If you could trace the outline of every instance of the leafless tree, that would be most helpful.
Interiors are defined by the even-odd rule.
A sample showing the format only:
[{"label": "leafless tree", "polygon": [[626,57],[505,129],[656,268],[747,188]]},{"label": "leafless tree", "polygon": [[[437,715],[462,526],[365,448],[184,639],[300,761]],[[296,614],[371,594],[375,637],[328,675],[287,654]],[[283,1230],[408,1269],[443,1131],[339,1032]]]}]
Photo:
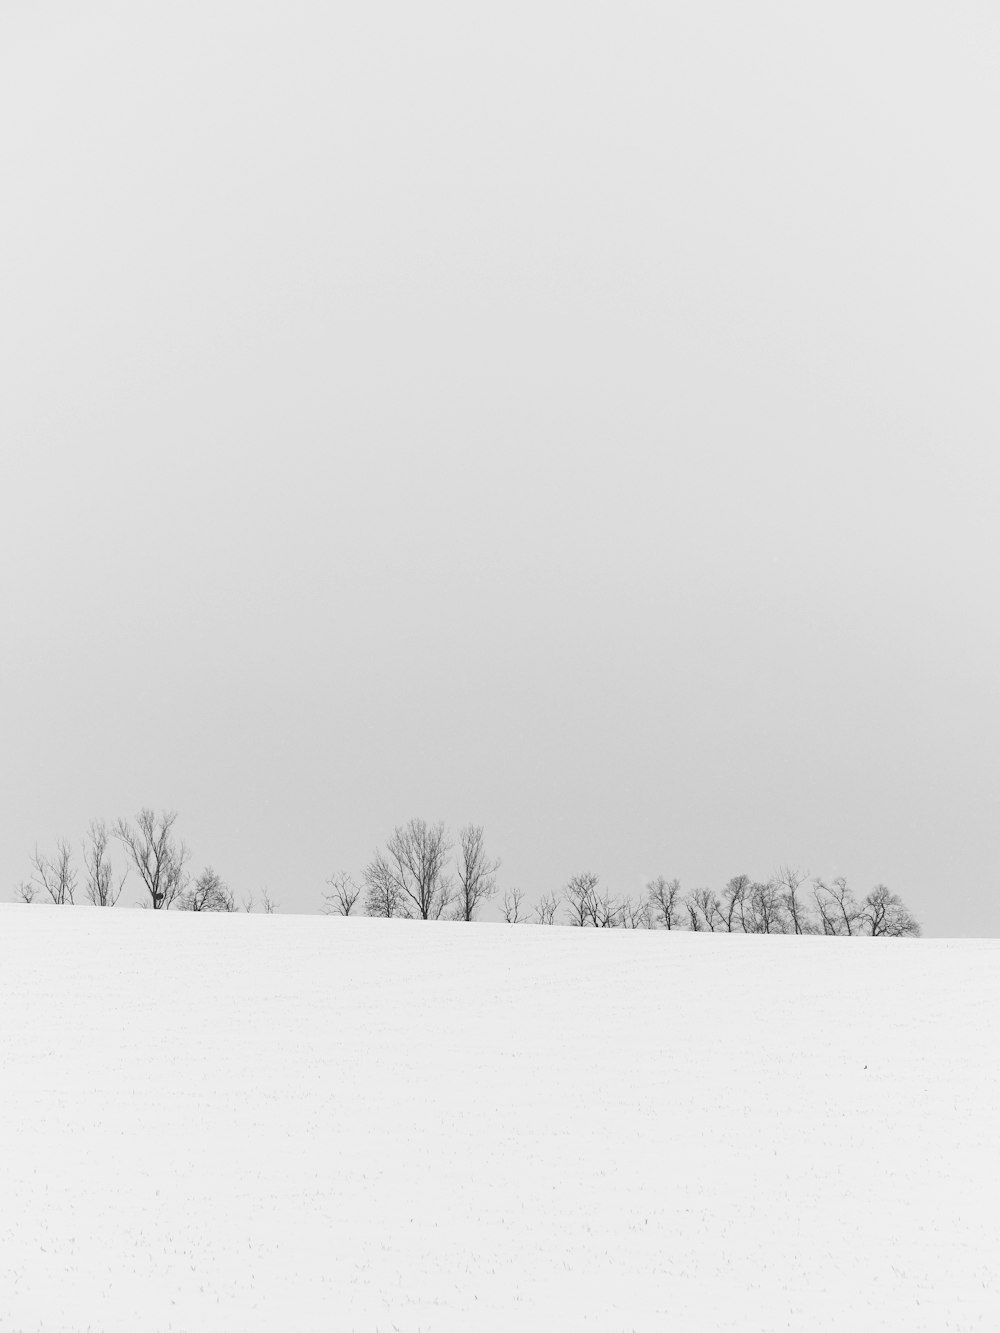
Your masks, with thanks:
[{"label": "leafless tree", "polygon": [[578,926],[590,926],[600,928],[646,928],[652,923],[647,902],[637,902],[629,897],[617,901],[606,891],[599,888],[599,877],[589,871],[575,876],[569,881],[563,893],[563,899],[568,907],[572,924]]},{"label": "leafless tree", "polygon": [[504,893],[501,905],[501,911],[505,922],[509,924],[519,923],[525,919],[521,915],[521,908],[524,895],[521,889],[514,887]]},{"label": "leafless tree", "polygon": [[605,891],[595,892],[591,901],[591,925],[600,928],[617,928],[623,923],[619,904]]},{"label": "leafless tree", "polygon": [[727,883],[720,898],[716,898],[715,915],[722,929],[731,933],[738,928],[746,932],[747,928],[745,916],[747,902],[751,889],[752,883],[748,875],[741,874],[731,878]]},{"label": "leafless tree", "polygon": [[185,869],[190,853],[183,842],[178,842],[174,834],[174,827],[177,817],[176,812],[164,811],[158,818],[152,809],[144,808],[137,815],[134,825],[124,819],[119,819],[111,831],[125,848],[131,863],[138,873],[154,910],[167,910],[187,887],[188,877]]},{"label": "leafless tree", "polygon": [[819,917],[819,933],[828,936],[835,936],[839,933],[832,903],[820,887],[819,883],[815,882],[813,886],[813,893],[814,901]]},{"label": "leafless tree", "polygon": [[820,917],[824,934],[850,936],[857,933],[860,911],[844,877],[840,875],[828,884],[818,876],[814,882],[814,898]]},{"label": "leafless tree", "polygon": [[410,913],[397,881],[381,858],[377,858],[364,870],[365,896],[365,911],[368,916],[377,917],[408,917]]},{"label": "leafless tree", "polygon": [[772,879],[767,881],[752,883],[744,904],[744,929],[749,933],[780,934],[787,933],[788,922],[785,912],[781,891],[776,880]]},{"label": "leafless tree", "polygon": [[721,921],[721,904],[718,895],[712,890],[708,888],[703,888],[694,891],[689,898],[688,907],[692,930],[704,930],[715,931],[717,921]]},{"label": "leafless tree", "polygon": [[808,911],[800,896],[799,891],[806,879],[805,875],[785,864],[778,871],[775,877],[781,901],[789,919],[794,934],[816,934],[816,926],[810,921]]},{"label": "leafless tree", "polygon": [[740,905],[741,924],[743,932],[750,934],[767,933],[764,928],[764,921],[759,909],[763,901],[762,885],[751,880],[748,883]]},{"label": "leafless tree", "polygon": [[[250,892],[242,896],[240,905],[245,913],[249,914],[253,912],[255,908],[255,900],[252,890]],[[234,911],[237,910],[234,905]]]},{"label": "leafless tree", "polygon": [[56,845],[56,855],[50,858],[39,852],[36,847],[32,862],[34,873],[33,877],[38,890],[47,894],[53,903],[59,905],[73,904],[78,874],[72,864],[72,850],[67,840],[60,840]]},{"label": "leafless tree", "polygon": [[652,917],[649,903],[645,900],[635,900],[629,896],[624,896],[618,904],[615,913],[615,924],[626,929],[649,929],[652,924]]},{"label": "leafless tree", "polygon": [[481,904],[491,898],[496,891],[496,873],[501,863],[499,859],[492,860],[486,856],[482,826],[470,824],[461,829],[459,847],[456,919],[471,922]]},{"label": "leafless tree", "polygon": [[534,920],[537,924],[554,925],[559,906],[559,898],[553,894],[543,896],[534,909]]},{"label": "leafless tree", "polygon": [[262,906],[265,914],[275,914],[277,909],[277,905],[272,899],[266,886],[262,891]]},{"label": "leafless tree", "polygon": [[411,819],[407,825],[397,826],[384,851],[378,851],[369,868],[378,877],[386,879],[395,885],[401,901],[407,908],[407,914],[422,919],[439,919],[454,899],[454,886],[445,869],[451,847],[442,822],[431,826],[421,819]]},{"label": "leafless tree", "polygon": [[83,853],[86,876],[86,891],[89,901],[96,906],[114,906],[121,894],[128,872],[127,868],[118,880],[116,876],[108,852],[110,835],[104,820],[94,820],[90,823],[88,835],[84,842]]},{"label": "leafless tree", "polygon": [[921,935],[920,926],[904,905],[899,895],[890,892],[886,885],[878,884],[863,900],[857,920],[857,933],[874,936],[915,937]]},{"label": "leafless tree", "polygon": [[581,927],[596,923],[598,908],[598,891],[599,877],[591,872],[585,872],[571,877],[563,892],[563,899],[569,912],[572,925]]},{"label": "leafless tree", "polygon": [[690,931],[699,932],[704,929],[701,913],[697,904],[694,900],[694,895],[688,895],[683,902],[684,909],[687,912]]},{"label": "leafless tree", "polygon": [[661,925],[668,930],[679,928],[681,916],[681,889],[679,879],[667,880],[661,875],[647,884],[647,899],[652,921],[657,925]]},{"label": "leafless tree", "polygon": [[30,905],[35,899],[37,891],[37,887],[34,882],[30,881],[20,881],[15,887],[14,893],[16,899]]},{"label": "leafless tree", "polygon": [[327,914],[349,916],[356,904],[362,889],[348,872],[334,872],[327,881],[331,888],[331,892],[323,896],[325,900],[323,910]]},{"label": "leafless tree", "polygon": [[190,911],[221,912],[234,912],[236,908],[232,892],[213,868],[209,865],[195,881],[193,885],[177,895],[177,905],[179,909]]}]

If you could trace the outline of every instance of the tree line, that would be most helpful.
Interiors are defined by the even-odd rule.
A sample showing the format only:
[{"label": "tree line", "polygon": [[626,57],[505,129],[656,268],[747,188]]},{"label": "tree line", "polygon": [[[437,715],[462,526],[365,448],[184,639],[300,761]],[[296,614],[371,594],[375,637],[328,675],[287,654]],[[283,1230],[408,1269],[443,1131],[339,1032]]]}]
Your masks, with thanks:
[{"label": "tree line", "polygon": [[[720,893],[705,887],[684,894],[679,880],[659,876],[648,883],[642,896],[613,896],[590,871],[574,875],[559,893],[547,893],[529,909],[521,889],[506,889],[498,906],[505,922],[554,925],[560,921],[580,927],[678,930],[764,934],[918,936],[921,928],[898,895],[879,883],[859,902],[842,876],[829,881],[785,867],[764,882],[743,874],[731,878]],[[487,856],[482,826],[469,824],[462,829],[455,850],[443,824],[414,819],[399,827],[363,871],[361,883],[342,871],[330,877],[325,911],[349,916],[360,901],[369,916],[474,920],[479,909],[496,895],[500,861]]]},{"label": "tree line", "polygon": [[[82,876],[73,856],[73,848],[67,840],[59,839],[53,856],[36,850],[31,860],[32,874],[15,887],[15,898],[26,903],[39,901],[72,906],[78,898],[98,907],[115,907],[131,874],[140,881],[140,906],[158,910],[212,911],[217,912],[254,911],[256,904],[252,894],[237,900],[234,893],[210,865],[194,878],[188,868],[191,852],[175,831],[177,812],[165,811],[159,815],[144,807],[133,820],[121,818],[109,825],[103,820],[92,820],[82,843]],[[124,853],[124,871],[114,865],[110,849],[117,843]],[[266,889],[262,894],[261,909],[269,914],[277,910]]]},{"label": "tree line", "polygon": [[[567,924],[579,927],[684,930],[722,933],[918,937],[921,928],[899,896],[880,883],[858,900],[844,878],[811,878],[786,866],[764,881],[737,874],[718,892],[708,887],[683,892],[679,880],[658,876],[638,895],[612,895],[593,872],[576,873],[559,892],[548,893],[530,907],[517,886],[505,890],[497,905],[506,923]],[[14,896],[25,902],[76,903],[78,895],[95,906],[112,907],[119,901],[128,876],[134,875],[140,884],[140,905],[156,910],[231,912],[255,910],[253,895],[237,900],[233,892],[210,865],[194,878],[189,871],[190,851],[176,833],[177,812],[142,809],[134,820],[92,821],[82,844],[82,878],[69,843],[60,839],[53,856],[34,851],[31,877],[18,883]],[[328,879],[321,910],[345,916],[361,911],[373,917],[471,921],[499,894],[497,876],[502,862],[487,852],[483,827],[472,823],[460,829],[456,846],[444,825],[415,818],[397,827],[383,848],[378,848],[359,879],[340,870]],[[112,864],[111,845],[122,848],[125,870]],[[272,914],[276,906],[265,889],[260,908]]]}]

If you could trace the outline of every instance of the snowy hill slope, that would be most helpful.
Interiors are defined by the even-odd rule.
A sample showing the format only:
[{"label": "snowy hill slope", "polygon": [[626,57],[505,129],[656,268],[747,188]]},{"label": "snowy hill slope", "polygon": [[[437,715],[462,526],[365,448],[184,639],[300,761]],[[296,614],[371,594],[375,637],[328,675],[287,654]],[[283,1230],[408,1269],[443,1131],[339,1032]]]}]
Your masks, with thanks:
[{"label": "snowy hill slope", "polygon": [[573,1330],[994,1330],[1000,1326],[1000,947],[997,942],[792,939],[295,917],[217,916],[0,906],[0,1328],[7,1330]]}]

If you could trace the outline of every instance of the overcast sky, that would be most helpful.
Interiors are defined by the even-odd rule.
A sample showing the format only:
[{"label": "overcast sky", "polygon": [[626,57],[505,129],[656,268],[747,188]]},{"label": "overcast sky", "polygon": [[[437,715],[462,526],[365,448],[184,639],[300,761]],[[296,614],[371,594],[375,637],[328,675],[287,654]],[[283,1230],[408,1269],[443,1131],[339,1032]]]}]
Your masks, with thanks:
[{"label": "overcast sky", "polygon": [[240,893],[266,885],[284,910],[315,910],[331,870],[361,870],[379,841],[410,816],[481,822],[511,884],[534,898],[588,868],[619,893],[662,871],[691,888],[779,865],[898,890],[930,934],[1000,934],[1000,711],[998,707],[998,389],[1000,18],[992,3],[560,3],[53,3],[5,0],[0,10],[0,569],[2,573],[0,897],[28,874],[31,850],[143,805],[175,808],[196,869],[210,862]]}]

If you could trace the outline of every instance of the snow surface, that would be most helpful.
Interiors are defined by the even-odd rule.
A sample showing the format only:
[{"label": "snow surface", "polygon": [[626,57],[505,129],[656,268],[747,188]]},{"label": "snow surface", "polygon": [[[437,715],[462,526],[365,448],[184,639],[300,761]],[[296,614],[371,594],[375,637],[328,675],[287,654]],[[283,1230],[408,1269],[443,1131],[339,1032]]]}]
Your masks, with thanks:
[{"label": "snow surface", "polygon": [[1000,942],[828,940],[280,916],[222,916],[0,906],[0,1328],[7,1330],[663,1330],[954,1330],[1000,1328]]}]

